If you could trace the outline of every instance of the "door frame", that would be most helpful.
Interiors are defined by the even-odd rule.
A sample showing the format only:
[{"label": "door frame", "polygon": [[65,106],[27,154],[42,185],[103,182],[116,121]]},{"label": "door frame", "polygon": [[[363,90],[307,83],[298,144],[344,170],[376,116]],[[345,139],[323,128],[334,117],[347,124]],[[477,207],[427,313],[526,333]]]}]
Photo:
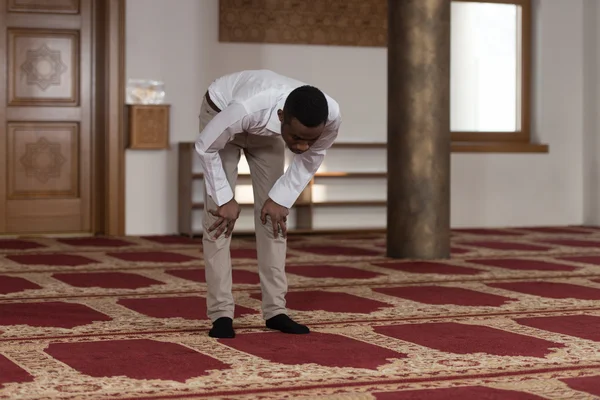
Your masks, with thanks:
[{"label": "door frame", "polygon": [[[91,228],[88,234],[116,236],[125,235],[125,152],[126,144],[125,111],[125,0],[91,0],[92,14],[92,55],[91,59],[92,83],[90,94],[92,98],[92,119],[90,127],[92,131],[92,171]],[[6,103],[0,100],[0,114],[5,112]],[[0,236],[13,235],[8,233],[0,233]],[[0,40],[6,37],[0,31]],[[0,44],[0,48],[5,52],[4,46]],[[6,58],[2,57],[0,61],[4,63]],[[0,25],[4,24],[0,18]],[[46,235],[53,235],[49,231]],[[0,26],[4,31],[5,26]]]},{"label": "door frame", "polygon": [[94,104],[93,106],[94,152],[95,161],[92,175],[94,184],[92,204],[92,225],[94,234],[113,236],[121,236],[125,234],[125,150],[126,146],[125,109],[125,0],[93,0],[94,7],[93,28],[93,41],[94,53],[92,59],[94,75],[96,79],[92,92]]}]

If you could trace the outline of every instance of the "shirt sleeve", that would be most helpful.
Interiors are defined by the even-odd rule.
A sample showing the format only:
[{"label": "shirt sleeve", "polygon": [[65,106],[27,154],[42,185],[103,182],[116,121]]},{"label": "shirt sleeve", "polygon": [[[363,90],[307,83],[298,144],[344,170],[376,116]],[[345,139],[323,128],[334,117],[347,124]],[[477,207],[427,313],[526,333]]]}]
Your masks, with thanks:
[{"label": "shirt sleeve", "polygon": [[330,126],[328,126],[322,136],[304,153],[294,155],[291,162],[286,171],[277,181],[269,192],[269,197],[276,203],[287,208],[291,208],[299,196],[314,176],[320,167],[328,149],[329,149],[337,137],[341,119],[337,118]]},{"label": "shirt sleeve", "polygon": [[208,194],[219,207],[234,198],[234,193],[227,179],[219,152],[232,139],[235,134],[240,133],[248,128],[250,119],[246,109],[242,104],[234,103],[226,108],[215,116],[205,127],[199,134],[195,143],[195,148],[200,160],[204,173],[204,178]]}]

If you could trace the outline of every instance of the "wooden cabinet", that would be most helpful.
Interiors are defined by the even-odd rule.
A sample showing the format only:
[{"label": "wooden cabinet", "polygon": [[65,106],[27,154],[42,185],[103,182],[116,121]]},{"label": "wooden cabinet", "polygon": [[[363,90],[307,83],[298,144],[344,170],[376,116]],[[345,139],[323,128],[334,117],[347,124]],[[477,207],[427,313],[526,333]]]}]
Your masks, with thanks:
[{"label": "wooden cabinet", "polygon": [[170,105],[136,105],[128,105],[128,127],[129,131],[128,144],[128,149],[156,150],[169,149]]}]

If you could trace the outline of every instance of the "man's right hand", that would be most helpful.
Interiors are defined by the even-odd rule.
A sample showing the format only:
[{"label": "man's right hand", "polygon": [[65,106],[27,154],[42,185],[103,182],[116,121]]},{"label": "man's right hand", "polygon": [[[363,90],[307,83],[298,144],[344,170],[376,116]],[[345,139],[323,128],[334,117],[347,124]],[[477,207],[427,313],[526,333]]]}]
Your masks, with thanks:
[{"label": "man's right hand", "polygon": [[224,232],[227,239],[232,234],[236,220],[237,220],[240,214],[240,208],[235,199],[233,199],[214,210],[209,210],[207,211],[218,219],[208,230],[209,234],[216,230],[216,234],[214,235],[214,239],[219,238]]}]

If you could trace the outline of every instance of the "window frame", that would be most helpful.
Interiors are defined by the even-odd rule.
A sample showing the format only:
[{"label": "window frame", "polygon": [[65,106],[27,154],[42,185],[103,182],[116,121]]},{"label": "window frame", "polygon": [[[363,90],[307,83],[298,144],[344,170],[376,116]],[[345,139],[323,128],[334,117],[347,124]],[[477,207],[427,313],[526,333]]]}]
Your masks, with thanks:
[{"label": "window frame", "polygon": [[491,142],[500,143],[531,143],[532,71],[532,9],[531,0],[451,0],[455,2],[488,3],[507,4],[513,4],[521,7],[520,17],[521,39],[518,47],[521,53],[521,70],[519,86],[520,97],[518,100],[519,129],[513,132],[460,131],[451,131],[451,141],[457,143],[487,143]]}]

